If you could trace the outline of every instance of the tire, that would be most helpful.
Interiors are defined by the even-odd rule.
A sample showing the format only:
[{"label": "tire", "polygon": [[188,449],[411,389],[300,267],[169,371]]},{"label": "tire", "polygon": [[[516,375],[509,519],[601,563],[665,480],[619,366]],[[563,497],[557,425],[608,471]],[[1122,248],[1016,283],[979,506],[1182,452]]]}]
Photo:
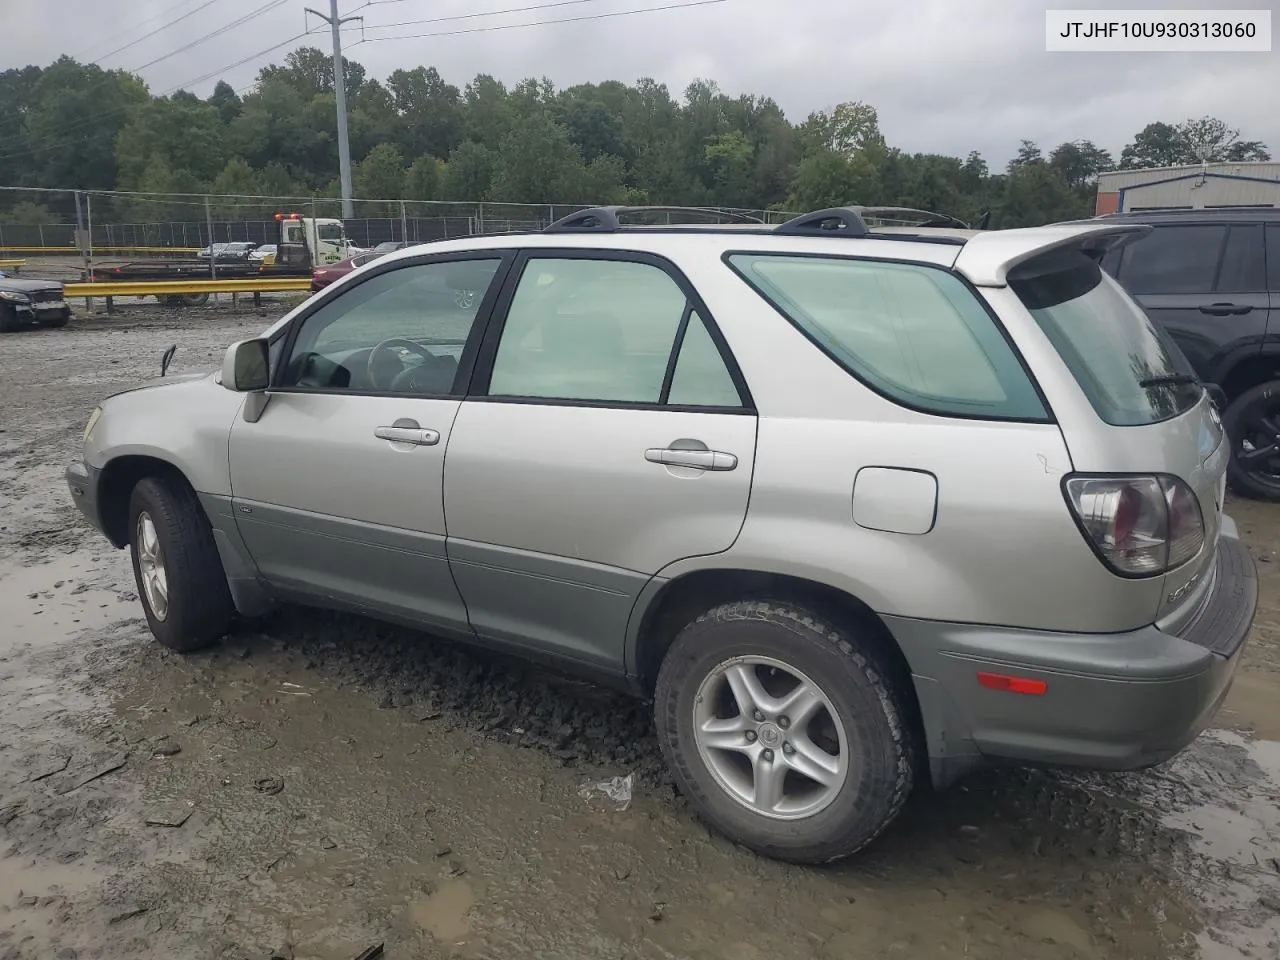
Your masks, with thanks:
[{"label": "tire", "polygon": [[[914,783],[914,743],[907,721],[906,696],[893,685],[892,673],[852,629],[838,625],[801,606],[782,601],[754,600],[730,603],[711,609],[681,631],[662,662],[655,695],[655,715],[661,749],[681,789],[704,819],[729,838],[763,855],[798,863],[823,863],[847,857],[870,843],[896,818]],[[752,671],[763,689],[786,676],[807,681],[825,700],[803,732],[799,726],[720,719],[721,724],[741,724],[748,746],[738,744],[736,728],[720,735],[735,742],[727,749],[709,749],[694,731],[706,718],[722,718],[736,709],[723,700],[730,672]],[[797,763],[809,764],[818,739],[838,747],[838,756],[828,755],[822,762],[844,767],[825,788],[809,793],[818,782],[790,772],[780,782],[795,793],[769,816],[734,792],[734,785],[750,793],[767,752],[764,743],[774,744],[772,769],[793,769]],[[785,698],[788,691],[765,690]],[[813,736],[825,726],[827,737]]]},{"label": "tire", "polygon": [[[1228,406],[1223,417],[1223,424],[1231,445],[1228,473],[1229,483],[1235,491],[1249,498],[1268,501],[1280,501],[1280,381],[1272,381],[1252,388],[1239,395]],[[1275,456],[1250,463],[1247,458],[1249,453],[1275,445]]]},{"label": "tire", "polygon": [[46,328],[61,328],[66,327],[71,317],[71,310],[64,310],[54,319],[38,321],[40,326]]},{"label": "tire", "polygon": [[[129,545],[138,592],[151,632],[162,645],[181,653],[205,648],[227,633],[233,610],[231,596],[208,520],[192,489],[180,478],[155,476],[143,478],[132,491],[129,508]],[[160,604],[153,579],[156,563],[161,574],[166,603]]]},{"label": "tire", "polygon": [[201,306],[207,303],[209,299],[209,293],[197,293],[195,294],[181,294],[161,295],[157,297],[164,305],[174,307],[194,307]]}]

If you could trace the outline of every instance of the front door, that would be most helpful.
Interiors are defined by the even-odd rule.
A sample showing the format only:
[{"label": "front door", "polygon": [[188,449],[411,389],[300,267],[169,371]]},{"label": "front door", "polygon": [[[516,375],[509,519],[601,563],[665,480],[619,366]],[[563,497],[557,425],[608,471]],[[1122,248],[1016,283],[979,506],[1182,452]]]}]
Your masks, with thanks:
[{"label": "front door", "polygon": [[457,416],[446,465],[445,498],[450,564],[478,635],[532,648],[609,671],[622,672],[625,629],[635,598],[651,576],[677,559],[728,550],[745,521],[755,448],[756,418],[740,376],[704,307],[674,268],[659,258],[615,252],[540,251],[517,260],[501,300],[506,319],[490,325],[476,373],[476,384]]},{"label": "front door", "polygon": [[1159,325],[1170,334],[1201,378],[1218,383],[1228,368],[1244,356],[1260,352],[1267,330],[1269,302],[1265,272],[1263,226],[1259,223],[1158,224],[1149,236],[1120,248],[1113,273]]},{"label": "front door", "polygon": [[[237,418],[229,439],[234,513],[241,533],[263,577],[277,592],[307,601],[395,616],[432,628],[468,632],[465,611],[447,566],[442,491],[444,456],[481,333],[505,261],[500,251],[479,259],[443,258],[396,263],[354,282],[298,321],[288,336],[266,406],[256,423]],[[460,308],[457,289],[495,290]]]}]

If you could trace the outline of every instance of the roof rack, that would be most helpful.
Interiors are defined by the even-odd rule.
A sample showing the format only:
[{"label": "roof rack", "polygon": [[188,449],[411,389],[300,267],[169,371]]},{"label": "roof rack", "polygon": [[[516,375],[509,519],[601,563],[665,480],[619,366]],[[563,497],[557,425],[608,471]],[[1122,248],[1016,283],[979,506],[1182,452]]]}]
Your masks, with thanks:
[{"label": "roof rack", "polygon": [[870,232],[860,213],[860,207],[848,206],[829,208],[801,215],[778,225],[772,232],[782,235],[811,235],[817,233],[838,233],[844,236],[867,236]]},{"label": "roof rack", "polygon": [[621,217],[643,213],[669,214],[676,213],[719,218],[734,223],[763,224],[760,219],[749,215],[710,208],[671,206],[615,206],[595,207],[581,210],[553,222],[542,231],[546,233],[616,232],[624,228],[621,222]]}]

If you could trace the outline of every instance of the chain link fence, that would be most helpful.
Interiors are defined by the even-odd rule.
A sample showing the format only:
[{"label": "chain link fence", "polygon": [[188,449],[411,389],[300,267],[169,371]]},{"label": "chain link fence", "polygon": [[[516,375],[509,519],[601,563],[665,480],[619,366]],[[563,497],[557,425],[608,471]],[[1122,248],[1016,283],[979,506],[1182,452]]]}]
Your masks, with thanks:
[{"label": "chain link fence", "polygon": [[[536,231],[590,204],[546,204],[354,199],[355,218],[341,218],[342,202],[332,197],[242,196],[187,194],[146,194],[118,191],[70,190],[0,187],[0,254],[81,255],[86,261],[137,255],[188,256],[215,242],[276,243],[278,232],[275,213],[343,219],[346,235],[356,244],[370,248],[385,242],[426,242],[480,234]],[[780,211],[734,208],[712,208],[719,216],[749,215],[774,224],[791,215]]]}]

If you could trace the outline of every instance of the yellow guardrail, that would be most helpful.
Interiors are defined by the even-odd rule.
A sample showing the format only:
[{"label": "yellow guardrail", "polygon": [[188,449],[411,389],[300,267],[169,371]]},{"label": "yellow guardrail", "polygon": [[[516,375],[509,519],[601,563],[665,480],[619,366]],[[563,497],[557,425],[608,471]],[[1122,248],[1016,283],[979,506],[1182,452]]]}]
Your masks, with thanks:
[{"label": "yellow guardrail", "polygon": [[71,283],[65,285],[64,291],[67,298],[182,295],[208,293],[248,293],[310,291],[310,277],[255,277],[221,280],[114,281]]},{"label": "yellow guardrail", "polygon": [[0,269],[4,269],[7,268],[17,270],[23,267],[26,263],[26,259],[0,259]]}]

